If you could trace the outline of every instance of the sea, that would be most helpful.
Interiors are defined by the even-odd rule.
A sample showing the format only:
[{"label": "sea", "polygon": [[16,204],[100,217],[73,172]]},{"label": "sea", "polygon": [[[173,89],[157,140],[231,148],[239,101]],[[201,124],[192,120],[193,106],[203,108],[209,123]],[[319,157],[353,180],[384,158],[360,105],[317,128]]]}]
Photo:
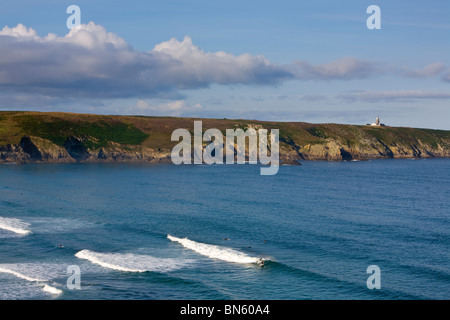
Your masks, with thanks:
[{"label": "sea", "polygon": [[100,164],[95,163],[0,165],[0,300],[254,300],[420,300],[424,299],[445,300],[450,297],[450,159],[424,159],[420,160],[381,160],[340,162],[304,161],[301,166],[282,165],[275,176],[261,176],[259,165]]}]

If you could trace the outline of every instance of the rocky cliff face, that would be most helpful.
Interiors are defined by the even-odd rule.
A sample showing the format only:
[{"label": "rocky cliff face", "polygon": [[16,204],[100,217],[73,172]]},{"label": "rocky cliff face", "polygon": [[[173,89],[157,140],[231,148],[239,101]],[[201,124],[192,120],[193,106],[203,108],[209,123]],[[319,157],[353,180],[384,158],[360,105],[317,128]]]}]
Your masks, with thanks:
[{"label": "rocky cliff face", "polygon": [[423,158],[450,157],[450,149],[443,146],[438,143],[435,145],[425,143],[419,140],[414,143],[409,143],[405,142],[388,144],[378,139],[374,138],[362,144],[349,145],[328,137],[324,143],[316,144],[310,144],[303,146],[298,146],[298,154],[301,159],[310,160],[326,160],[330,161],[353,160],[386,159],[404,159]]},{"label": "rocky cliff face", "polygon": [[[88,147],[90,141],[89,137],[75,136],[68,137],[63,147],[57,145],[48,140],[37,137],[23,136],[19,144],[11,144],[0,146],[0,163],[27,163],[38,162],[61,163],[86,162],[170,162],[171,149],[161,150],[140,146],[126,146],[111,142],[105,147],[94,149]],[[280,163],[298,165],[303,160],[347,161],[352,160],[385,159],[406,159],[421,158],[450,157],[450,149],[437,143],[433,145],[425,143],[420,140],[413,144],[403,143],[394,143],[389,145],[379,139],[373,138],[358,144],[350,146],[332,138],[328,138],[322,143],[298,145],[292,140],[282,138],[280,142]],[[246,158],[248,158],[248,150],[246,150]]]},{"label": "rocky cliff face", "polygon": [[118,144],[111,143],[111,147],[96,149],[90,149],[84,144],[90,139],[86,137],[70,136],[64,144],[63,148],[47,140],[37,137],[32,137],[24,136],[18,145],[10,144],[4,146],[0,146],[0,163],[27,163],[38,162],[61,163],[88,162],[163,162],[170,161],[170,152],[164,152],[139,146],[122,146]]},{"label": "rocky cliff face", "polygon": [[0,162],[13,162],[18,163],[41,162],[58,162],[62,163],[67,162],[75,162],[74,158],[71,158],[65,149],[54,144],[47,140],[41,138],[24,136],[18,145],[10,144],[4,146],[0,146]]},{"label": "rocky cliff face", "polygon": [[354,160],[387,159],[442,158],[450,157],[450,136],[447,131],[421,129],[388,127],[376,128],[360,126],[336,125],[332,124],[314,125],[309,124],[302,127],[310,136],[293,134],[293,139],[289,136],[279,137],[282,144],[289,146],[281,157],[295,158],[295,153],[299,159],[308,160],[347,161]]}]

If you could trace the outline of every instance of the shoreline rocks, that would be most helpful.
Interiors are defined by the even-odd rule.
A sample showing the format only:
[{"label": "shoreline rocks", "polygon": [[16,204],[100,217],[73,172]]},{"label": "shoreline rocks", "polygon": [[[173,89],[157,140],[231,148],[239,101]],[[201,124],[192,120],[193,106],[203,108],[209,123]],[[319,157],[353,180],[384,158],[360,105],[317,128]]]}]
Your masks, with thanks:
[{"label": "shoreline rocks", "polygon": [[[48,140],[37,137],[23,136],[18,144],[9,144],[0,146],[0,163],[35,163],[114,162],[130,163],[171,162],[171,150],[162,150],[139,146],[121,145],[117,143],[110,142],[107,147],[92,148],[87,147],[90,137],[72,136],[68,137],[63,147],[57,145]],[[298,146],[292,141],[280,141],[280,164],[295,165],[301,165],[300,161],[308,160],[343,161],[381,159],[409,159],[432,158],[450,158],[450,151],[438,145],[434,148],[421,142],[413,145],[403,145],[397,144],[390,147],[381,141],[373,141],[365,146],[351,147],[342,144],[332,139],[327,139],[326,143],[302,146]]]}]

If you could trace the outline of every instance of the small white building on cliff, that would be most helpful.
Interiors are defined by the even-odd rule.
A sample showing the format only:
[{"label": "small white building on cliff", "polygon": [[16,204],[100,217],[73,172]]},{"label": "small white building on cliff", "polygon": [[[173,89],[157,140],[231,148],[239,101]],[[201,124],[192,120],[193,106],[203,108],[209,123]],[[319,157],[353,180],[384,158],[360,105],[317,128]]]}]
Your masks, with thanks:
[{"label": "small white building on cliff", "polygon": [[379,116],[377,116],[376,121],[375,123],[370,124],[366,124],[366,125],[375,126],[379,126],[377,127],[384,126],[386,125],[382,123],[381,124]]}]

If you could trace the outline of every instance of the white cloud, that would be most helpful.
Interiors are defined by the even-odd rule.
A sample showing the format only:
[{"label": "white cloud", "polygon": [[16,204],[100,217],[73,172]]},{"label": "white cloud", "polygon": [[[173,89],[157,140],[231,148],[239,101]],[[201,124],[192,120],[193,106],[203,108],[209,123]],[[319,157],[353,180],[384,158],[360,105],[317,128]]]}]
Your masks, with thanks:
[{"label": "white cloud", "polygon": [[221,84],[242,83],[271,83],[276,79],[284,79],[292,77],[290,73],[283,69],[273,64],[263,56],[253,56],[249,54],[244,54],[237,56],[222,51],[216,52],[206,52],[202,50],[197,46],[193,44],[191,37],[185,37],[182,42],[174,38],[166,42],[156,45],[151,53],[160,53],[168,56],[179,63],[172,64],[166,72],[175,76],[185,78],[185,82],[189,83],[188,78],[193,77],[200,83],[217,83]]},{"label": "white cloud", "polygon": [[[253,85],[268,85],[277,84],[289,79],[326,81],[331,80],[348,80],[363,79],[386,74],[414,78],[426,78],[440,76],[442,81],[450,82],[450,69],[442,63],[432,63],[419,70],[397,67],[353,57],[345,57],[333,61],[315,65],[305,61],[297,61],[292,64],[280,66],[270,61],[262,55],[251,55],[247,53],[236,55],[222,51],[208,52],[195,45],[189,36],[180,41],[174,38],[156,45],[149,52],[137,51],[119,36],[90,21],[78,29],[73,29],[63,36],[52,34],[41,36],[33,29],[20,24],[12,28],[6,26],[0,30],[0,93],[4,107],[7,103],[15,107],[30,101],[40,104],[50,105],[54,102],[95,99],[142,99],[133,109],[149,112],[166,112],[183,114],[193,110],[200,110],[199,105],[190,106],[184,101],[183,89],[197,89],[207,87],[213,84],[232,85],[236,84]],[[408,99],[447,99],[446,94],[411,91],[401,92],[375,92],[368,91],[343,95],[339,98],[349,101],[404,101]],[[154,98],[174,100],[160,105],[147,104],[144,99],[156,99]],[[323,97],[306,94],[300,100],[311,101],[320,101]]]},{"label": "white cloud", "polygon": [[139,99],[134,106],[127,109],[128,114],[148,115],[159,116],[183,116],[187,114],[191,115],[204,110],[204,107],[198,103],[193,105],[189,105],[185,100],[175,100],[162,103],[158,104],[151,104],[150,102],[140,99]]},{"label": "white cloud", "polygon": [[298,79],[307,80],[355,80],[369,78],[380,75],[394,75],[409,78],[430,78],[438,76],[444,73],[444,77],[440,78],[444,81],[448,81],[448,74],[450,74],[450,68],[441,62],[430,63],[421,69],[415,69],[408,67],[403,67],[381,62],[364,60],[353,57],[346,57],[322,64],[313,65],[305,61],[295,61],[293,69]]},{"label": "white cloud", "polygon": [[438,62],[437,63],[433,63],[428,65],[423,68],[418,70],[414,70],[406,69],[404,73],[406,77],[417,78],[427,78],[436,76],[440,74],[447,69],[444,63]]},{"label": "white cloud", "polygon": [[16,27],[10,28],[6,26],[1,30],[0,31],[0,36],[8,36],[17,38],[21,39],[32,40],[38,40],[40,39],[35,30],[31,28],[28,28],[22,24],[18,24]]},{"label": "white cloud", "polygon": [[158,44],[149,52],[136,51],[117,35],[91,22],[77,29],[73,29],[62,38],[50,33],[47,37],[39,37],[35,31],[20,24],[14,28],[4,27],[0,32],[0,90],[14,90],[56,96],[89,97],[93,98],[160,97],[179,97],[178,90],[206,87],[213,83],[224,84],[273,84],[294,76],[286,70],[270,62],[262,56],[255,56],[244,54],[237,56],[223,52],[205,52],[193,44],[191,38],[187,37],[181,42],[175,39]]},{"label": "white cloud", "polygon": [[297,68],[296,74],[299,79],[311,80],[309,79],[318,80],[332,80],[336,79],[345,80],[360,79],[367,78],[374,75],[380,74],[384,72],[376,62],[363,60],[352,57],[345,57],[331,62],[318,65],[313,65],[304,61],[297,61],[293,63]]}]

